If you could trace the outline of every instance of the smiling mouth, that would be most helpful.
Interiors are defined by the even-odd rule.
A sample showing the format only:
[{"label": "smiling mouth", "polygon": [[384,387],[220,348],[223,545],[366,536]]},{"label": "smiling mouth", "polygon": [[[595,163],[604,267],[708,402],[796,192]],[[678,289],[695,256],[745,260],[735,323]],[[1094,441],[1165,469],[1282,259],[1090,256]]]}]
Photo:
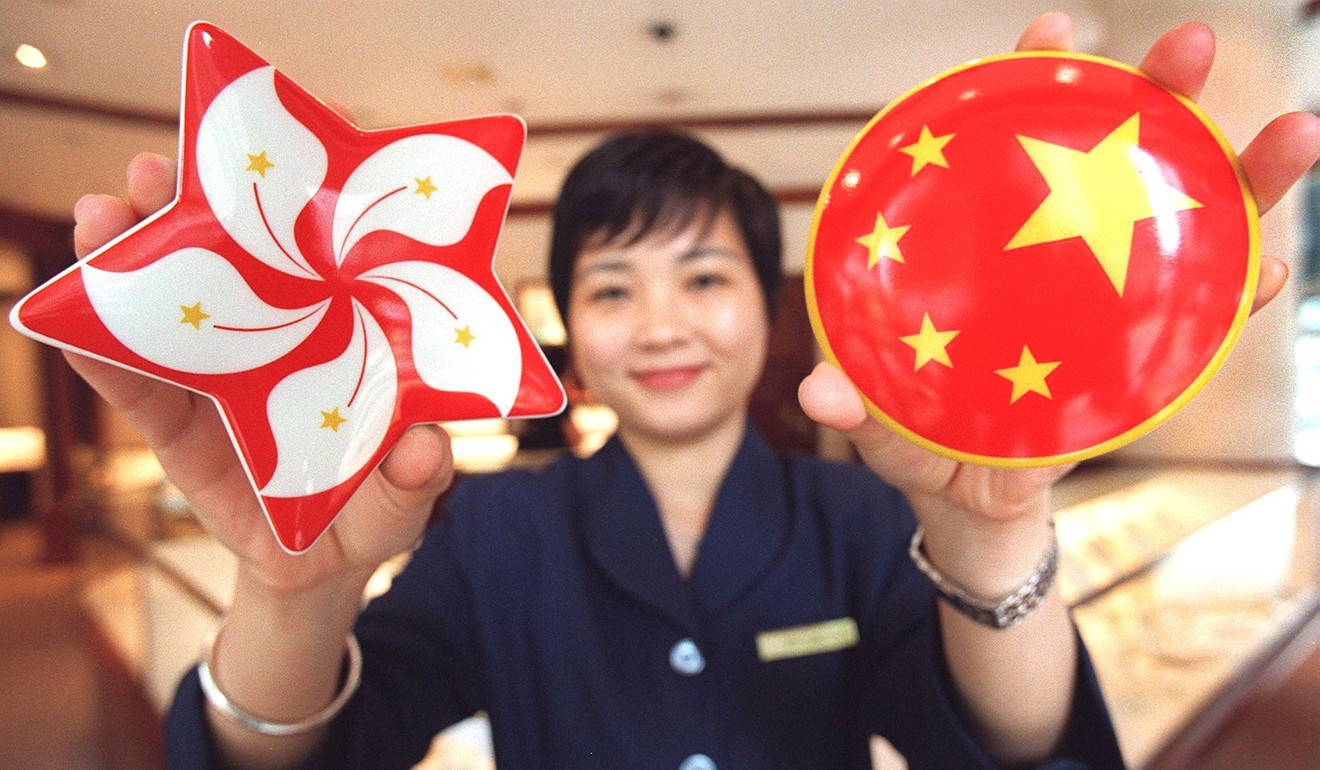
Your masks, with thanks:
[{"label": "smiling mouth", "polygon": [[688,366],[649,370],[633,373],[633,377],[643,388],[651,390],[671,390],[683,387],[694,381],[702,373],[702,366]]}]

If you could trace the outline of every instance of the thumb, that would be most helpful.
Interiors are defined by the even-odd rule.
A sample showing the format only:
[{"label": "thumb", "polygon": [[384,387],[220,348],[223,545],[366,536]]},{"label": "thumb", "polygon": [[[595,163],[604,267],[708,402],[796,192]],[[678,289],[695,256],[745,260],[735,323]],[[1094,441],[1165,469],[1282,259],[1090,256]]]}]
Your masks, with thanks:
[{"label": "thumb", "polygon": [[863,454],[872,449],[878,450],[894,438],[893,434],[875,421],[870,419],[861,396],[844,373],[832,364],[822,362],[812,372],[799,386],[799,401],[805,413],[817,423],[845,434]]},{"label": "thumb", "polygon": [[446,486],[454,470],[449,435],[437,425],[417,425],[407,429],[381,464],[380,471],[385,481],[402,492],[437,493]]},{"label": "thumb", "polygon": [[799,387],[799,401],[808,416],[820,424],[841,432],[854,444],[862,461],[875,472],[891,484],[901,489],[912,491],[927,491],[941,488],[951,477],[955,464],[906,440],[869,415],[861,396],[846,375],[833,364],[820,363]]},{"label": "thumb", "polygon": [[381,464],[376,475],[381,492],[397,515],[407,518],[420,508],[429,508],[438,494],[446,490],[452,481],[454,472],[451,446],[448,434],[437,425],[416,425],[406,430]]}]

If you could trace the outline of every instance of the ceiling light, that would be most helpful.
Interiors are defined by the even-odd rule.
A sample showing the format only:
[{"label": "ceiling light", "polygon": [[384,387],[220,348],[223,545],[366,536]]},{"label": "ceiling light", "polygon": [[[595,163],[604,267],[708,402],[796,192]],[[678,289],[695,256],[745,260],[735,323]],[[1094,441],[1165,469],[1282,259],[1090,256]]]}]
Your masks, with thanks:
[{"label": "ceiling light", "polygon": [[48,62],[46,57],[41,50],[31,45],[25,43],[18,46],[15,52],[14,57],[24,66],[33,69],[41,69],[47,66]]},{"label": "ceiling light", "polygon": [[649,37],[658,44],[667,44],[673,42],[678,32],[678,27],[675,22],[668,20],[661,19],[652,22],[646,26],[646,31]]},{"label": "ceiling light", "polygon": [[493,66],[480,62],[469,62],[467,63],[455,63],[443,66],[439,70],[442,78],[452,86],[491,86],[495,80],[495,72]]},{"label": "ceiling light", "polygon": [[685,89],[679,88],[669,88],[658,91],[655,96],[657,102],[661,105],[667,107],[675,107],[683,104],[689,100],[689,94]]}]

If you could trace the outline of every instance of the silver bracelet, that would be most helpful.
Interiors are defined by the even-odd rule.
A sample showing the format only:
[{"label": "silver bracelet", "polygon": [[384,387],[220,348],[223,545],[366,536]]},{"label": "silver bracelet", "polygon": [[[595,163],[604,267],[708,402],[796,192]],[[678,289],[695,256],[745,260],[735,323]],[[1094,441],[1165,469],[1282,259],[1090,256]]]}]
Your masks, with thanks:
[{"label": "silver bracelet", "polygon": [[1054,581],[1057,572],[1059,555],[1057,538],[1051,523],[1051,543],[1045,555],[1025,582],[1002,599],[989,600],[976,596],[944,575],[928,561],[921,548],[924,532],[918,525],[910,543],[909,554],[916,567],[924,574],[939,595],[958,611],[978,622],[996,629],[1006,629],[1017,625],[1043,602]]},{"label": "silver bracelet", "polygon": [[305,733],[323,725],[335,717],[360,686],[362,667],[362,655],[360,646],[352,631],[345,637],[348,656],[348,672],[338,694],[324,709],[311,716],[293,723],[273,722],[254,715],[239,708],[220,690],[211,673],[210,660],[222,625],[217,625],[207,638],[204,644],[198,670],[201,687],[208,702],[218,710],[251,731],[270,736],[289,736]]}]

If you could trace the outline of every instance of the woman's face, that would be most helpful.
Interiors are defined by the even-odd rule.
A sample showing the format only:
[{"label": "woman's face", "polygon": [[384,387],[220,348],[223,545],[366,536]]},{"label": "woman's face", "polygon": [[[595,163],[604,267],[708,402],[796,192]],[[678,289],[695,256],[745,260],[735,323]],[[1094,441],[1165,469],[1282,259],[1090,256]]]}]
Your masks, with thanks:
[{"label": "woman's face", "polygon": [[763,295],[748,251],[734,218],[725,211],[704,228],[701,220],[678,234],[655,233],[629,246],[588,246],[577,258],[569,301],[569,335],[577,374],[596,399],[618,412],[620,433],[664,441],[682,441],[700,438],[719,428],[743,423],[750,395],[760,377],[766,354],[769,327]]}]

